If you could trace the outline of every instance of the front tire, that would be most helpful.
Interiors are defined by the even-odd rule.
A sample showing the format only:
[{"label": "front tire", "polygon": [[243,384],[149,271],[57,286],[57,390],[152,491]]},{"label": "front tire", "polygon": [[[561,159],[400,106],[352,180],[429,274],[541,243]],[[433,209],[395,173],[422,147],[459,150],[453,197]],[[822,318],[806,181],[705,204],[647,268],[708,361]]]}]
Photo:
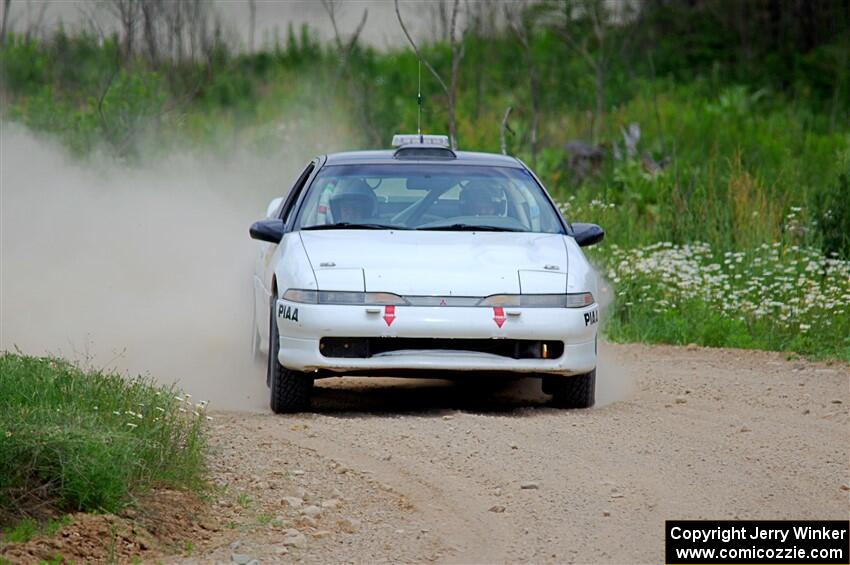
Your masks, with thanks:
[{"label": "front tire", "polygon": [[270,408],[276,414],[298,412],[308,409],[310,405],[310,397],[315,379],[305,373],[291,370],[284,367],[279,363],[278,356],[280,346],[279,333],[275,312],[275,295],[271,298],[270,317],[269,348],[267,379],[270,386]]},{"label": "front tire", "polygon": [[551,405],[562,408],[591,408],[595,403],[595,391],[596,369],[586,374],[569,377],[548,377],[544,379],[544,392],[552,395]]}]

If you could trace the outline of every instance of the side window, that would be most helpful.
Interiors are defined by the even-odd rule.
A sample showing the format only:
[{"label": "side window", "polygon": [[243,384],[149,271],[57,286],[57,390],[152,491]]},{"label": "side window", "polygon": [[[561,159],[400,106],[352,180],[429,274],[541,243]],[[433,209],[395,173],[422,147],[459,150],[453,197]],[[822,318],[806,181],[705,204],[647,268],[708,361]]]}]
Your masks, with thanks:
[{"label": "side window", "polygon": [[283,219],[285,226],[289,221],[295,207],[294,204],[297,200],[299,194],[303,188],[306,181],[312,172],[315,166],[315,162],[311,162],[305,169],[298,178],[287,196],[285,200],[279,217]]}]

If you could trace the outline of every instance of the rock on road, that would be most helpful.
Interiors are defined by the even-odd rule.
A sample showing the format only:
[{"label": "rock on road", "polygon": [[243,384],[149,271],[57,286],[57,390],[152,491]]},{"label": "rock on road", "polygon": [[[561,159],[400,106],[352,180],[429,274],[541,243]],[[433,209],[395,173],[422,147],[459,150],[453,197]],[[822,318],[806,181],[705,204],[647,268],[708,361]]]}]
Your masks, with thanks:
[{"label": "rock on road", "polygon": [[664,519],[848,519],[850,474],[850,369],[847,365],[788,361],[781,354],[752,351],[632,345],[606,345],[600,377],[601,407],[572,411],[547,408],[544,396],[526,384],[487,388],[436,381],[337,379],[318,382],[314,413],[284,416],[261,413],[218,413],[213,430],[215,479],[227,489],[214,506],[230,527],[198,554],[173,560],[238,560],[329,562],[663,562]]}]

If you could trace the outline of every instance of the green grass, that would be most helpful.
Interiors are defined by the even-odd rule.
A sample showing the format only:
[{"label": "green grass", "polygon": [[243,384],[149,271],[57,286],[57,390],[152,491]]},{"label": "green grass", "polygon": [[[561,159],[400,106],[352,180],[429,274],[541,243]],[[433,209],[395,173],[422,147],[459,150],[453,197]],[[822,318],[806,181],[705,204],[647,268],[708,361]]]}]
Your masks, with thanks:
[{"label": "green grass", "polygon": [[259,514],[257,517],[258,523],[263,526],[269,525],[269,524],[273,522],[274,518],[275,517],[269,514]]},{"label": "green grass", "polygon": [[616,295],[605,330],[613,340],[684,344],[695,343],[707,346],[767,349],[800,353],[812,357],[850,360],[850,262],[824,257],[819,250],[788,246],[778,242],[747,252],[715,253],[707,243],[682,246],[665,243],[623,250],[615,247],[596,259],[606,267],[603,273],[613,285]]},{"label": "green grass", "polygon": [[241,493],[237,496],[236,501],[241,508],[246,509],[250,508],[252,503],[252,499],[247,493]]},{"label": "green grass", "polygon": [[202,490],[205,486],[205,419],[202,406],[194,406],[172,387],[159,386],[145,378],[128,379],[116,374],[84,370],[61,359],[32,357],[4,352],[0,357],[0,518],[7,522],[26,516],[33,508],[46,506],[63,511],[113,512],[132,502],[134,495],[156,486]]},{"label": "green grass", "polygon": [[[555,176],[555,193],[568,220],[598,222],[606,231],[606,241],[587,252],[616,292],[604,331],[612,340],[764,349],[799,353],[811,357],[850,360],[850,211],[850,136],[806,130],[792,111],[757,113],[747,119],[758,127],[742,129],[721,122],[697,135],[699,122],[711,123],[718,117],[688,110],[700,101],[667,100],[680,110],[676,129],[693,132],[679,135],[690,147],[682,149],[681,160],[660,173],[648,174],[635,159],[616,162],[597,179],[574,185]],[[693,153],[700,148],[717,152],[701,160]]]},{"label": "green grass", "polygon": [[23,519],[13,526],[5,528],[0,532],[0,540],[9,543],[24,543],[38,535],[54,536],[62,527],[71,523],[71,518],[68,514],[57,519],[51,518],[44,522],[40,523],[31,518]]}]

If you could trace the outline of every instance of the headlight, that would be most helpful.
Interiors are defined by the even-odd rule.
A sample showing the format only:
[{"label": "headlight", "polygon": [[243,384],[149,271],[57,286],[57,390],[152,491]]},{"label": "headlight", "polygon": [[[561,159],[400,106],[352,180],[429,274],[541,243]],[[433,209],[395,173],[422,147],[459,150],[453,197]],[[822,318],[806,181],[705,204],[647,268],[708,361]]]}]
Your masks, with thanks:
[{"label": "headlight", "polygon": [[589,291],[584,293],[573,293],[565,295],[566,297],[566,308],[581,308],[592,305],[595,301],[593,295]]},{"label": "headlight", "polygon": [[[402,297],[393,293],[377,292],[322,291],[298,289],[287,289],[281,298],[294,302],[312,304],[343,305],[409,305],[409,302]],[[483,298],[478,302],[476,306],[497,307],[556,308],[582,308],[594,304],[594,298],[591,292],[583,293],[559,294],[531,294],[521,295],[513,294],[493,295]]]},{"label": "headlight", "polygon": [[378,292],[364,293],[364,300],[366,304],[381,305],[405,305],[409,304],[407,300],[398,295],[392,293]]},{"label": "headlight", "polygon": [[378,292],[367,293],[361,292],[337,291],[322,291],[295,289],[289,289],[282,295],[283,299],[295,302],[315,304],[342,305],[402,305],[409,304],[401,297],[392,293]]},{"label": "headlight", "polygon": [[288,289],[283,294],[282,298],[293,302],[314,304],[318,302],[318,292],[314,290]]},{"label": "headlight", "polygon": [[319,304],[361,305],[359,304],[365,304],[365,293],[359,292],[331,291],[320,291],[318,294]]},{"label": "headlight", "polygon": [[318,300],[319,304],[353,305],[404,305],[408,302],[396,294],[381,292],[355,292],[333,291],[318,291]]},{"label": "headlight", "polygon": [[580,308],[594,304],[594,299],[591,293],[587,293],[563,294],[492,295],[482,299],[477,305],[481,306],[506,307],[551,308]]},{"label": "headlight", "polygon": [[516,307],[520,306],[520,295],[491,295],[480,300],[477,305],[480,306],[505,307]]}]

